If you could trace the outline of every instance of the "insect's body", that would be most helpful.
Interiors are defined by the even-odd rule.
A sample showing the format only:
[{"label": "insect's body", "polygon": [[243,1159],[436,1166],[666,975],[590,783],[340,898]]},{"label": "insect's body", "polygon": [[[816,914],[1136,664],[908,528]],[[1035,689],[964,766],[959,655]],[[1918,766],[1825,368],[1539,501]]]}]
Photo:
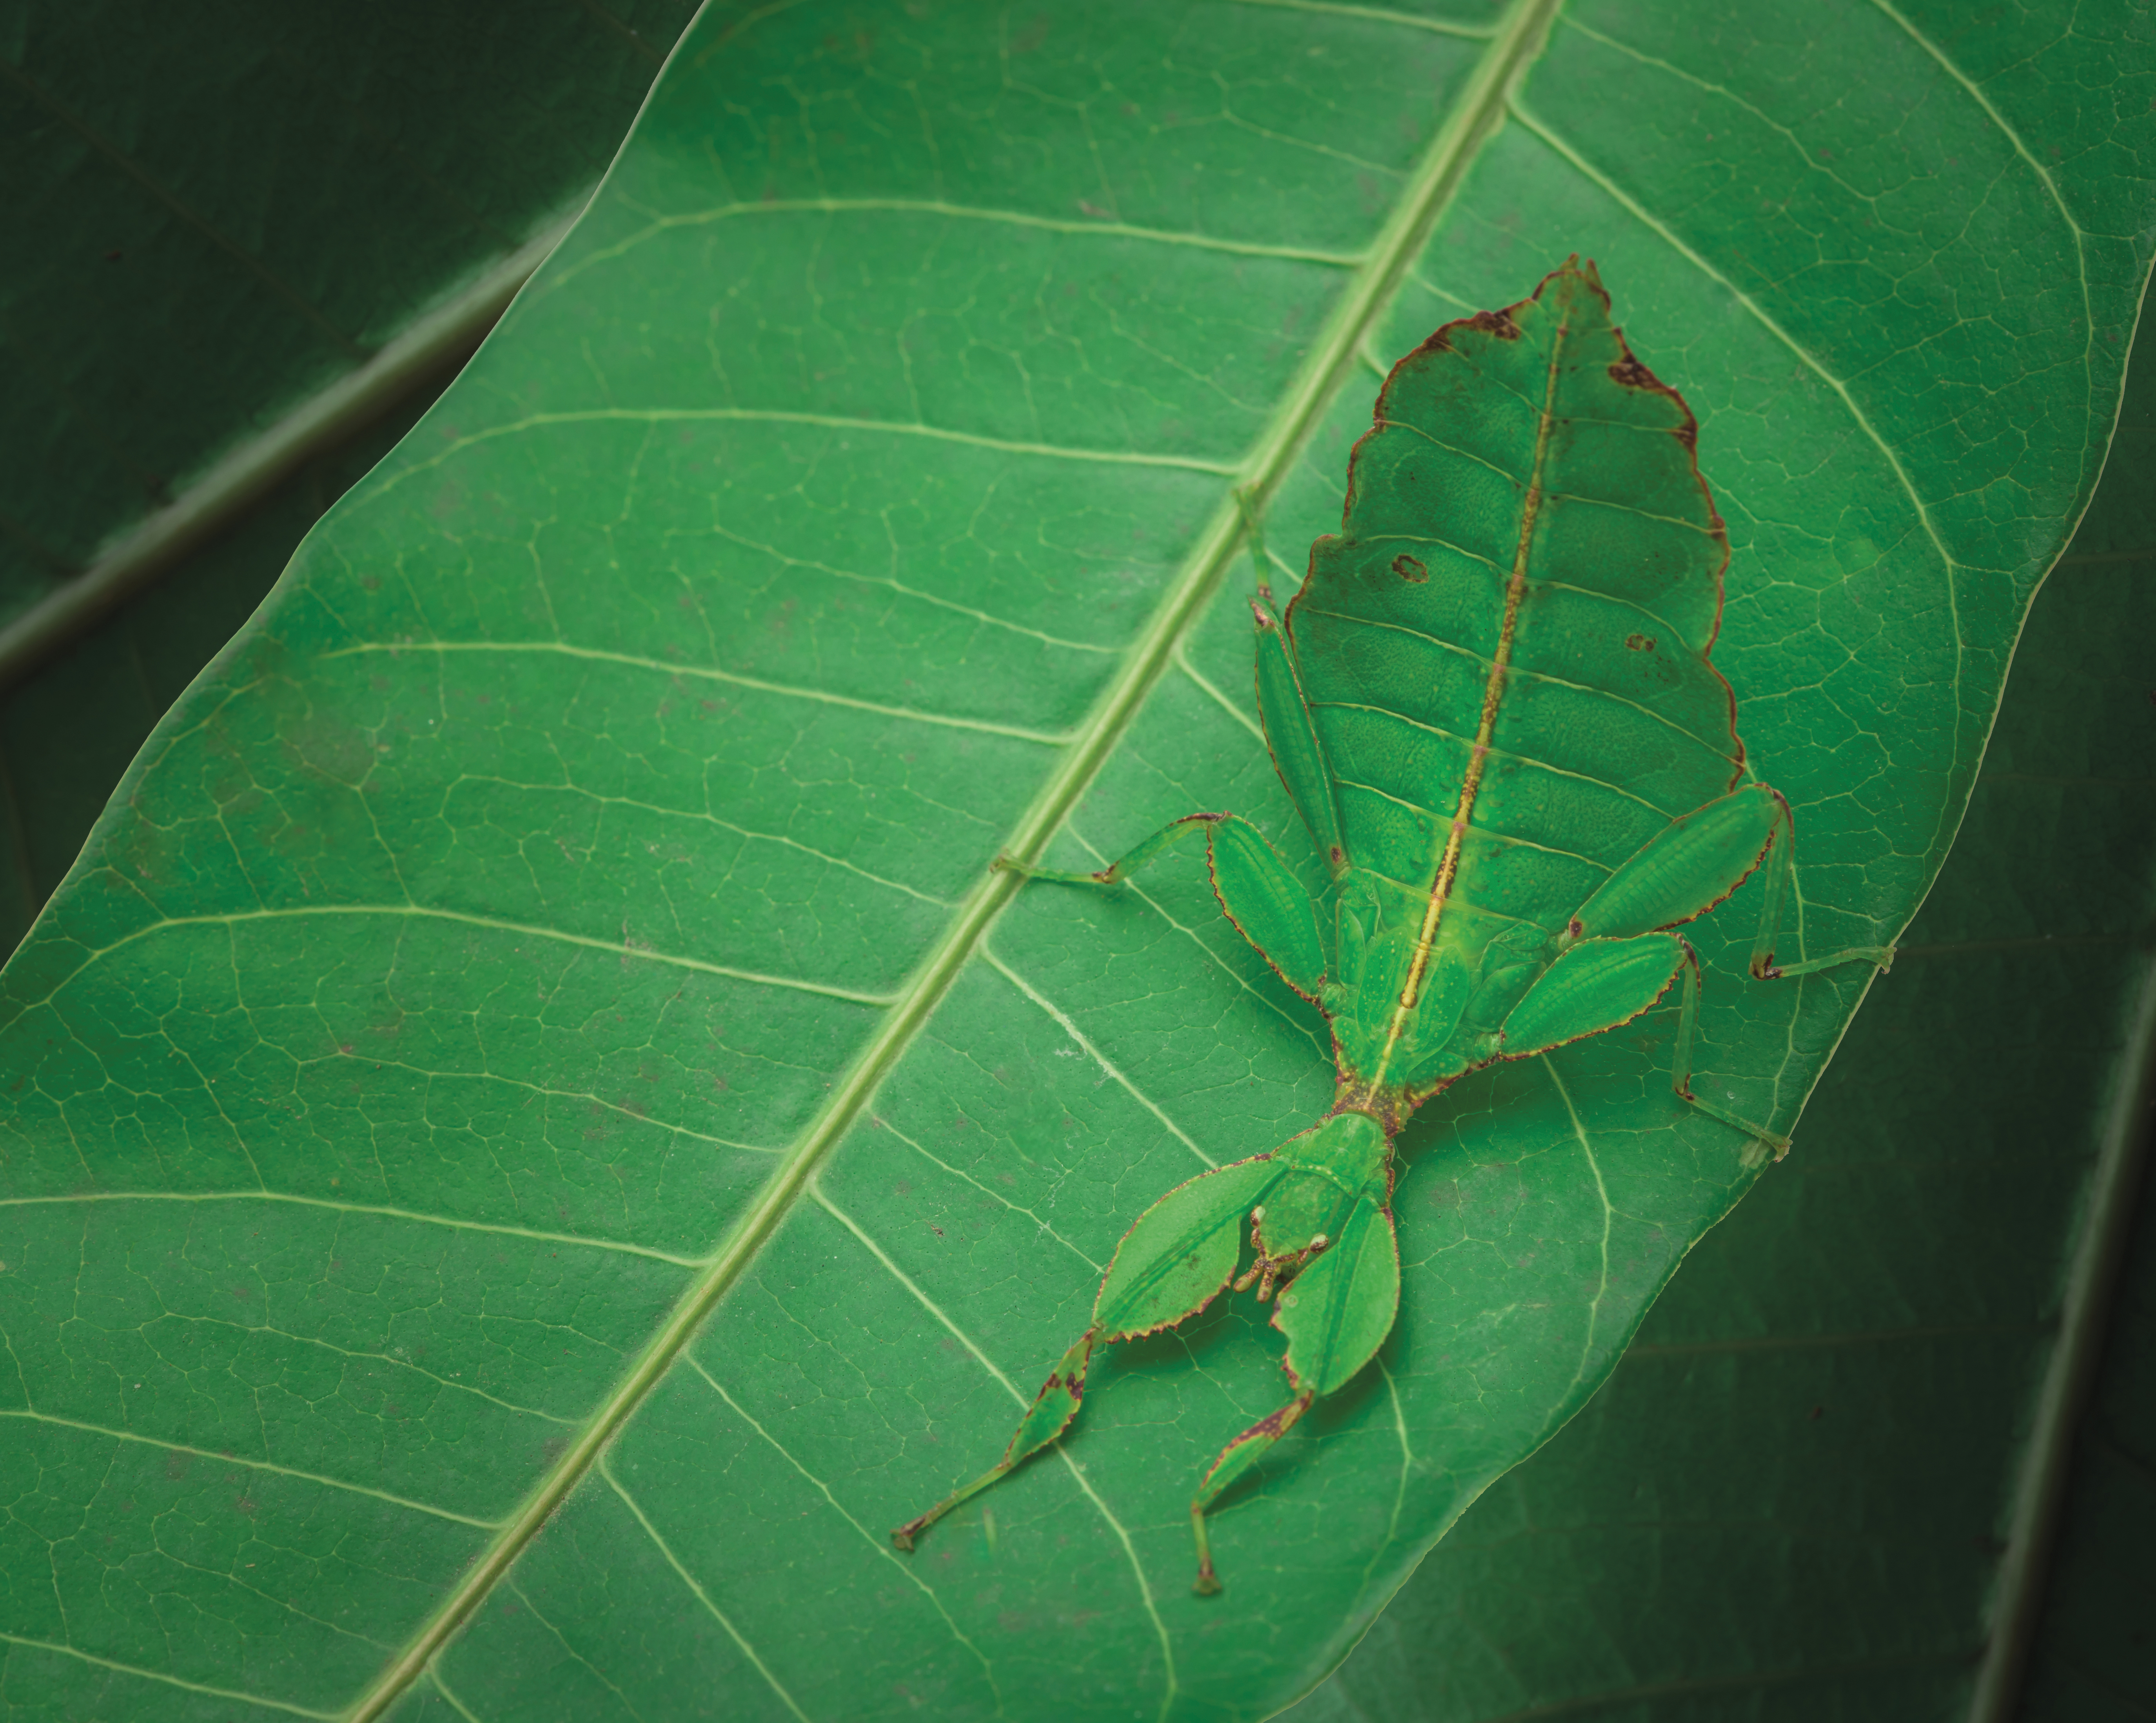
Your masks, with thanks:
[{"label": "insect's body", "polygon": [[1481,1065],[1530,1055],[1628,1023],[1685,981],[1673,1085],[1687,1101],[1697,961],[1675,927],[1707,913],[1772,855],[1752,974],[1761,980],[1886,951],[1853,952],[1778,970],[1770,948],[1790,867],[1789,811],[1773,789],[1746,779],[1729,687],[1707,660],[1719,619],[1726,539],[1693,460],[1692,416],[1624,347],[1593,271],[1567,265],[1522,305],[1446,327],[1395,368],[1352,459],[1343,533],[1316,543],[1307,579],[1281,618],[1260,589],[1255,685],[1269,749],[1329,878],[1314,898],[1257,829],[1229,813],[1186,815],[1098,875],[1034,877],[1108,886],[1200,832],[1221,908],[1277,973],[1330,1020],[1338,1077],[1332,1112],[1281,1145],[1178,1186],[1139,1216],[1117,1247],[1086,1330],[1057,1366],[996,1468],[893,1534],[899,1546],[1063,1432],[1077,1413],[1093,1349],[1178,1324],[1231,1286],[1271,1300],[1291,1398],[1224,1448],[1193,1500],[1201,1592],[1216,1590],[1204,1517],[1205,1508],[1322,1396],[1367,1366],[1392,1327],[1399,1288],[1391,1198],[1393,1139],[1414,1106]]}]

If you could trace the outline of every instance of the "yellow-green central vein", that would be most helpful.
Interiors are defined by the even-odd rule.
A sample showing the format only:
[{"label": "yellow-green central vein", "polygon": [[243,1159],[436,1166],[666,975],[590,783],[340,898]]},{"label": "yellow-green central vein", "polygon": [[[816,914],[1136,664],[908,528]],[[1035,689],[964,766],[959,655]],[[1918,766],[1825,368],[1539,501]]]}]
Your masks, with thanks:
[{"label": "yellow-green central vein", "polygon": [[1392,1013],[1385,1042],[1370,1078],[1373,1086],[1382,1086],[1391,1057],[1411,1021],[1429,966],[1445,906],[1457,874],[1460,858],[1491,747],[1495,721],[1505,692],[1534,534],[1543,496],[1543,477],[1554,414],[1557,379],[1569,325],[1560,323],[1553,333],[1545,386],[1513,562],[1507,584],[1498,639],[1493,652],[1477,727],[1456,806],[1431,887],[1407,977]]}]

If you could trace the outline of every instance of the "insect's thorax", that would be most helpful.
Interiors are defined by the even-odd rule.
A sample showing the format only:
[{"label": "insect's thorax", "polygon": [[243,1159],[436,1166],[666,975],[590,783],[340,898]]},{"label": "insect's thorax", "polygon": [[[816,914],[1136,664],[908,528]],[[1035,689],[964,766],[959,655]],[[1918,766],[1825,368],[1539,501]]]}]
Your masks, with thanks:
[{"label": "insect's thorax", "polygon": [[1271,1160],[1283,1170],[1281,1177],[1265,1192],[1261,1210],[1261,1237],[1269,1253],[1278,1254],[1304,1249],[1316,1238],[1337,1239],[1357,1202],[1367,1196],[1382,1207],[1390,1201],[1391,1139],[1378,1120],[1364,1112],[1334,1114],[1275,1150]]},{"label": "insect's thorax", "polygon": [[1410,1004],[1405,1004],[1429,896],[1361,869],[1353,869],[1342,882],[1336,908],[1337,983],[1324,1001],[1332,1014],[1344,1091],[1359,1086],[1419,1098],[1496,1054],[1499,1026],[1550,957],[1548,934],[1540,928],[1481,910],[1458,894],[1445,905]]}]

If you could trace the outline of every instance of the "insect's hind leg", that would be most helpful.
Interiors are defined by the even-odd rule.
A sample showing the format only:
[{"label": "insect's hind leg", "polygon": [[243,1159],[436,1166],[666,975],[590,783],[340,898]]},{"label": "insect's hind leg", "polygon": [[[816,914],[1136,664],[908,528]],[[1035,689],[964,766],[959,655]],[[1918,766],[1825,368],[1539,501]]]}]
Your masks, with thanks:
[{"label": "insect's hind leg", "polygon": [[1204,1477],[1189,1509],[1199,1568],[1194,1589],[1200,1596],[1217,1595],[1222,1588],[1214,1570],[1204,1515],[1212,1501],[1239,1479],[1296,1422],[1317,1397],[1314,1390],[1305,1390],[1285,1406],[1246,1429],[1226,1446]]},{"label": "insect's hind leg", "polygon": [[1687,940],[1683,954],[1681,1008],[1672,1070],[1672,1088],[1677,1095],[1705,1115],[1748,1135],[1753,1140],[1741,1156],[1746,1166],[1763,1165],[1770,1152],[1778,1161],[1789,1151],[1790,1139],[1702,1099],[1691,1088],[1692,1049],[1701,984],[1700,966],[1697,954]]},{"label": "insect's hind leg", "polygon": [[1000,1479],[1021,1462],[1060,1436],[1075,1419],[1081,1407],[1086,1371],[1101,1330],[1096,1324],[1070,1348],[1051,1373],[1013,1437],[1001,1461],[993,1468],[890,1534],[900,1551],[911,1551],[918,1535],[945,1515]]},{"label": "insect's hind leg", "polygon": [[1774,961],[1784,908],[1794,881],[1794,821],[1786,803],[1775,797],[1780,805],[1770,840],[1760,921],[1750,957],[1749,972],[1755,980],[1792,979],[1857,961],[1871,961],[1882,972],[1891,968],[1896,949],[1892,946],[1851,948],[1825,956],[1780,966]]}]

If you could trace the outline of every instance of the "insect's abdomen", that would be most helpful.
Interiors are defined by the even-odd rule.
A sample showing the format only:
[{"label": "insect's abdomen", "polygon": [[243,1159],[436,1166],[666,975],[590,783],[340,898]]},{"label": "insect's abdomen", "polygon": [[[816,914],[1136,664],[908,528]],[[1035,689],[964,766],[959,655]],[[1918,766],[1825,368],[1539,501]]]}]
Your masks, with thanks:
[{"label": "insect's abdomen", "polygon": [[[1728,687],[1707,660],[1718,615],[1727,540],[1691,455],[1691,414],[1626,351],[1592,276],[1568,269],[1520,306],[1449,326],[1397,367],[1379,399],[1378,426],[1356,447],[1343,532],[1314,548],[1311,577],[1289,614],[1303,680],[1338,786],[1338,806],[1353,862],[1421,892],[1430,887],[1471,768],[1499,651],[1509,651],[1452,893],[1459,902],[1530,922],[1552,934],[1613,870],[1668,822],[1728,789],[1742,761]],[[1504,639],[1508,592],[1517,571],[1520,582],[1512,635]]]}]

